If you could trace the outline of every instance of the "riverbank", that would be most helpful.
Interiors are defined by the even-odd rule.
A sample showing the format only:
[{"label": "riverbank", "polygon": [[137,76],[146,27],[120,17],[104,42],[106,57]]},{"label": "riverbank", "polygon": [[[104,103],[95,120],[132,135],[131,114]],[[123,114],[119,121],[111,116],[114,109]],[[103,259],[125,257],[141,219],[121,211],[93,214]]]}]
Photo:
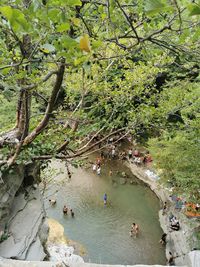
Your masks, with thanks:
[{"label": "riverbank", "polygon": [[[178,211],[174,209],[174,204],[169,196],[171,194],[166,189],[159,185],[158,181],[150,178],[148,176],[145,172],[146,170],[141,167],[139,167],[132,163],[126,161],[126,165],[130,168],[132,172],[137,178],[141,180],[146,184],[148,184],[152,191],[154,191],[160,200],[168,202],[168,208],[167,212],[163,217],[162,212],[159,213],[161,226],[164,232],[166,232],[168,236],[167,235],[166,255],[168,255],[168,251],[172,251],[174,256],[176,256],[175,262],[177,266],[188,266],[199,267],[200,257],[200,251],[190,251],[194,248],[195,242],[193,235],[194,231],[199,225],[198,221],[192,219],[187,219],[183,213]],[[0,259],[0,266],[14,266],[12,267],[21,266],[19,267],[26,266],[39,266],[67,266],[59,261],[54,262],[45,262],[15,261]],[[28,214],[33,214],[33,207],[35,210],[36,206],[39,212],[43,211],[43,207],[36,203],[41,198],[37,195],[34,196],[29,192],[30,201],[26,199],[30,205],[25,204],[26,208],[30,208]],[[170,232],[169,227],[168,216],[171,211],[179,220],[181,225],[181,230],[176,232]],[[20,208],[18,214],[21,214],[20,218],[20,222],[12,224],[21,228],[22,228],[22,221],[25,225],[30,226],[30,222],[24,221],[24,218],[30,219],[34,225],[34,220],[32,220],[32,216],[26,216],[21,212],[25,209]],[[77,263],[77,266],[74,262],[70,262],[69,266],[72,267],[84,266],[93,267],[98,265],[97,264],[83,263]],[[7,250],[4,245],[3,248],[5,252],[10,254],[11,250],[9,249],[10,239],[7,239],[8,245]],[[35,194],[38,192],[35,188],[31,188]],[[32,227],[29,227],[29,230],[34,234],[36,230],[32,231]],[[159,266],[157,265],[139,265],[142,266]],[[111,266],[113,265],[106,265],[100,264],[98,266]],[[24,234],[20,231],[16,231],[16,235],[18,233]],[[103,179],[98,179],[102,182],[103,182]],[[16,198],[14,203],[16,207]],[[13,216],[15,219],[15,223],[17,217]],[[37,219],[37,216],[34,216],[34,219]],[[18,194],[18,198],[22,199]],[[42,217],[44,220],[44,213]],[[123,266],[122,264],[117,266]],[[138,266],[137,264],[132,266]],[[34,253],[36,250],[34,248]]]},{"label": "riverbank", "polygon": [[[167,202],[167,209],[163,216],[162,210],[159,211],[159,218],[161,227],[167,235],[166,252],[166,257],[168,258],[170,250],[175,258],[175,265],[179,266],[184,265],[191,266],[191,261],[190,256],[192,252],[193,258],[193,266],[200,267],[200,250],[196,250],[197,240],[195,236],[196,229],[199,229],[200,225],[199,221],[196,219],[189,219],[183,214],[181,210],[176,210],[175,205],[170,197],[171,193],[169,189],[165,188],[159,183],[157,179],[148,176],[146,172],[147,168],[142,167],[138,166],[130,161],[125,164],[130,168],[130,169],[135,176],[149,186],[154,193],[155,193],[162,203]],[[179,220],[181,227],[179,231],[172,231],[169,226],[169,215],[172,213]]]}]

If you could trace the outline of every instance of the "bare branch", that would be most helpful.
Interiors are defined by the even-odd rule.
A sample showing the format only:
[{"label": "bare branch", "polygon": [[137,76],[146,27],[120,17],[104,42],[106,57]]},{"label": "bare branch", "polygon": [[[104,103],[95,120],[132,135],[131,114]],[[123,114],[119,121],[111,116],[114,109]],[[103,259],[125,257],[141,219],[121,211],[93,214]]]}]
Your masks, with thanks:
[{"label": "bare branch", "polygon": [[99,128],[99,132],[98,130],[87,143],[79,149],[77,150],[80,151],[84,149],[93,141],[95,137],[97,137],[100,132],[106,127],[104,125],[100,130]]},{"label": "bare branch", "polygon": [[23,57],[20,61],[20,62],[14,64],[6,65],[2,67],[0,67],[0,71],[1,70],[8,68],[13,68],[18,66],[22,64],[23,63],[23,59],[24,59]]},{"label": "bare branch", "polygon": [[35,84],[31,84],[23,88],[22,90],[29,90],[33,89],[37,87],[48,80],[52,75],[58,74],[58,71],[54,70],[50,72],[40,81],[40,82]]},{"label": "bare branch", "polygon": [[37,97],[37,96],[41,98],[46,104],[48,104],[48,100],[42,95],[39,93],[35,91],[32,93],[32,94]]},{"label": "bare branch", "polygon": [[180,23],[179,28],[179,32],[181,32],[182,24],[181,11],[179,6],[178,5],[177,1],[175,0],[173,0],[174,3],[178,12],[179,22]]},{"label": "bare branch", "polygon": [[[108,147],[108,144],[107,144],[103,146],[88,153],[83,156],[87,157],[91,154],[98,151],[102,150],[104,148]],[[113,144],[119,143],[118,142],[123,139],[128,135],[130,131],[127,131],[127,132],[115,141],[114,140]]]}]

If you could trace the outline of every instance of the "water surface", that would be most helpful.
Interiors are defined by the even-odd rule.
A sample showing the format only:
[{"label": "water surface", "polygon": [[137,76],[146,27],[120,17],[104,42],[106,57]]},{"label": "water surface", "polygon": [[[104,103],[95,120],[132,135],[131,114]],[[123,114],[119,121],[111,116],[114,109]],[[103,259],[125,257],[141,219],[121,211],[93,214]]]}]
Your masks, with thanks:
[{"label": "water surface", "polygon": [[[102,167],[102,174],[98,176],[92,172],[91,168],[87,169],[73,169],[72,179],[69,181],[67,177],[67,172],[63,163],[56,161],[51,165],[59,172],[55,175],[55,182],[51,184],[46,192],[47,199],[45,204],[48,216],[59,221],[64,227],[67,237],[80,243],[86,248],[87,252],[83,259],[88,262],[110,264],[122,264],[126,265],[141,264],[165,264],[165,254],[164,249],[158,242],[162,234],[158,219],[159,201],[151,190],[146,186],[139,184],[130,184],[120,185],[119,180],[120,176],[117,172],[125,171],[129,177],[129,181],[135,179],[128,169],[119,161],[108,161]],[[139,224],[140,232],[138,238],[131,238],[129,234],[132,222]],[[69,213],[67,216],[62,214],[62,209],[65,204],[73,209],[76,217],[72,218]],[[48,202],[49,195],[57,199],[57,203],[55,207],[51,207]],[[105,192],[108,196],[108,205],[104,207],[103,200],[103,196]],[[108,176],[111,168],[113,172],[113,177]]]}]

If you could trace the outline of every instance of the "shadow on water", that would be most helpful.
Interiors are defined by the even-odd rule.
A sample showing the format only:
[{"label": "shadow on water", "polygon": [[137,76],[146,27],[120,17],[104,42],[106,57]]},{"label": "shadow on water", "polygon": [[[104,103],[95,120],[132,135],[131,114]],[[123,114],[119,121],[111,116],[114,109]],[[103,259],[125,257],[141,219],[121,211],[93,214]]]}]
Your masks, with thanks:
[{"label": "shadow on water", "polygon": [[[91,168],[87,169],[73,169],[72,179],[68,181],[66,171],[64,164],[58,161],[53,162],[51,167],[60,170],[60,174],[55,176],[55,182],[51,184],[45,193],[47,197],[45,205],[47,211],[47,215],[59,221],[64,227],[67,237],[80,243],[86,248],[87,253],[84,257],[85,261],[94,263],[117,264],[131,265],[136,264],[165,264],[165,254],[164,249],[158,242],[162,234],[158,219],[159,201],[151,190],[135,180],[129,169],[126,168],[121,161],[107,161],[102,167],[102,174],[99,176],[92,172]],[[129,235],[132,222],[136,222],[139,225],[140,231],[138,238],[134,238]],[[75,213],[74,219],[69,215],[63,215],[62,210],[64,204],[73,209]],[[54,208],[49,206],[48,199],[48,195],[53,195],[57,199],[57,203]],[[120,184],[120,176],[119,172],[125,172],[128,176],[127,183],[123,185]],[[106,191],[108,198],[108,203],[105,207],[103,201],[103,196]],[[109,169],[112,169],[113,175],[109,176]],[[134,183],[130,184],[131,179]]]}]

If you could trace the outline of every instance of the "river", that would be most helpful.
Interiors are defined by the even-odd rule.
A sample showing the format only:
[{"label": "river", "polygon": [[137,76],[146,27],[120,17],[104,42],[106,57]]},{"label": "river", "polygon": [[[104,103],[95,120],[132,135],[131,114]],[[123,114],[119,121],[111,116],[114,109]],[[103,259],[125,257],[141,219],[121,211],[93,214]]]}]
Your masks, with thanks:
[{"label": "river", "polygon": [[[147,187],[142,184],[137,182],[129,170],[121,161],[115,160],[109,160],[102,167],[102,172],[100,176],[92,172],[91,168],[86,169],[80,168],[76,169],[72,167],[72,177],[69,181],[67,177],[67,172],[64,163],[55,160],[51,165],[51,168],[46,170],[46,176],[53,176],[54,178],[45,192],[46,199],[45,206],[48,216],[57,220],[64,226],[65,232],[68,238],[76,241],[82,244],[87,252],[83,257],[86,262],[109,264],[121,264],[125,265],[142,264],[166,264],[164,247],[158,242],[162,234],[162,231],[159,224],[158,211],[160,207],[159,201],[153,192]],[[139,236],[136,238],[129,236],[130,229],[133,222],[138,223],[140,230]],[[127,184],[121,185],[119,181],[120,179],[119,170],[126,172],[129,178]],[[73,209],[75,214],[74,218],[69,215],[63,215],[62,210],[64,204]],[[51,207],[48,200],[51,197],[57,200],[55,207]],[[105,192],[108,196],[108,204],[104,207],[103,200],[103,196]],[[113,175],[109,176],[109,169],[112,169]],[[130,185],[130,180],[135,181]]]}]

